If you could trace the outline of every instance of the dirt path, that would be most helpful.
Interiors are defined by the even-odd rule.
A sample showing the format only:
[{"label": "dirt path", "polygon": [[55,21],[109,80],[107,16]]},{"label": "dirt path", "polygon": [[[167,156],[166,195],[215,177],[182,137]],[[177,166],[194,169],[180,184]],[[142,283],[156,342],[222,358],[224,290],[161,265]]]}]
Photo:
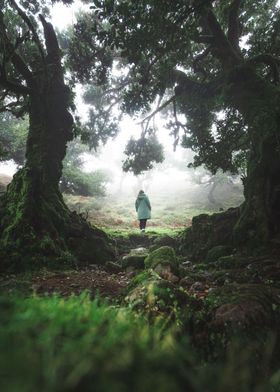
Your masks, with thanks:
[{"label": "dirt path", "polygon": [[127,286],[131,278],[131,274],[123,272],[116,274],[112,274],[107,272],[103,269],[96,267],[90,269],[69,271],[65,272],[54,273],[49,276],[37,276],[32,279],[32,287],[37,294],[48,294],[57,293],[63,296],[68,296],[72,294],[79,295],[82,291],[87,290],[93,298],[98,294],[103,297],[107,297],[117,299],[122,293]]}]

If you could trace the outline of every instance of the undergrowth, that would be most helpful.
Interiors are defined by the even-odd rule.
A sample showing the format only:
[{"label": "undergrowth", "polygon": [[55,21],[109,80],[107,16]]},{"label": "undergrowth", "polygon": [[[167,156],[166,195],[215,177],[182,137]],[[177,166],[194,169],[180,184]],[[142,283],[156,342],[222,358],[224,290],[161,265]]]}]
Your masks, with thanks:
[{"label": "undergrowth", "polygon": [[151,325],[143,315],[136,314],[127,308],[112,306],[98,300],[91,301],[88,295],[84,293],[80,296],[63,299],[57,296],[47,297],[2,297],[0,301],[1,320],[0,333],[0,388],[1,392],[70,391],[124,392],[133,391],[177,391],[212,392],[232,391],[249,392],[278,391],[280,374],[275,373],[268,384],[261,382],[257,387],[252,379],[251,358],[241,348],[229,351],[227,360],[222,363],[205,363],[199,359],[186,339],[178,338],[178,330],[173,326],[167,326],[163,319],[157,319]]}]

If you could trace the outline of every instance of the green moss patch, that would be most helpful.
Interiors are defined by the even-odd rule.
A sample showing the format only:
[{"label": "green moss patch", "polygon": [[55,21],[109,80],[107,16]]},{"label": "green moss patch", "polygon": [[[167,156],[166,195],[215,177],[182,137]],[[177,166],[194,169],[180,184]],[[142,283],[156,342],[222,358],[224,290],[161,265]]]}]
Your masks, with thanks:
[{"label": "green moss patch", "polygon": [[178,266],[178,261],[175,252],[173,248],[168,246],[163,246],[151,252],[147,258],[145,260],[145,267],[148,268],[155,268],[158,264],[165,265],[169,265],[171,268],[172,272],[177,272]]}]

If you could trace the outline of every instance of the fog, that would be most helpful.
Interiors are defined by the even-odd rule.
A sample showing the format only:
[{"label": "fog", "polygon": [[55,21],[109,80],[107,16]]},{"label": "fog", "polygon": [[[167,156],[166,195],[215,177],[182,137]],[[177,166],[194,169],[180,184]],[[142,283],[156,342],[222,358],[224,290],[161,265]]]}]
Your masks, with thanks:
[{"label": "fog", "polygon": [[[193,153],[189,150],[184,149],[179,146],[173,152],[173,138],[168,134],[168,130],[164,128],[161,118],[157,114],[158,140],[163,144],[166,158],[162,164],[155,165],[154,169],[137,177],[130,173],[123,173],[122,168],[122,162],[125,158],[123,153],[126,143],[132,135],[136,138],[140,135],[141,129],[138,121],[125,116],[121,122],[119,135],[104,146],[99,148],[97,152],[92,151],[83,154],[84,168],[87,173],[99,169],[106,170],[111,181],[106,185],[106,198],[112,203],[117,200],[121,200],[125,203],[132,204],[139,190],[143,189],[149,196],[154,205],[158,203],[176,206],[183,204],[188,207],[216,211],[240,204],[243,200],[242,191],[242,184],[239,178],[233,178],[220,173],[218,179],[212,178],[210,174],[201,168],[195,170],[188,168],[188,164],[192,162]],[[68,7],[58,4],[54,7],[52,14],[52,20],[57,29],[62,29],[75,22],[75,13],[80,5],[77,1],[74,7]],[[78,115],[82,118],[86,118],[87,106],[83,103],[81,98],[82,90],[81,86],[77,86],[77,103]],[[12,175],[16,172],[16,166],[11,162],[0,164],[0,173]]]}]

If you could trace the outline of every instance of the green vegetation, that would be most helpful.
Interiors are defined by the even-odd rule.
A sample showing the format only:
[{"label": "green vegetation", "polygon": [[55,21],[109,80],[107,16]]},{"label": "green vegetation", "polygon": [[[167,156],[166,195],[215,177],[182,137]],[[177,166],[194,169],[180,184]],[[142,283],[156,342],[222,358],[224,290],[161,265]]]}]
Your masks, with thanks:
[{"label": "green vegetation", "polygon": [[164,265],[168,265],[170,266],[172,270],[177,270],[178,266],[178,263],[174,249],[168,246],[163,246],[159,248],[150,253],[148,257],[145,260],[145,267],[148,268],[155,268],[158,264]]},{"label": "green vegetation", "polygon": [[[223,361],[211,363],[201,359],[194,352],[189,343],[177,335],[178,327],[171,326],[167,327],[163,318],[150,323],[142,315],[138,315],[128,309],[109,306],[96,300],[92,301],[84,294],[79,297],[63,299],[56,296],[48,298],[33,297],[26,299],[10,297],[2,297],[0,302],[1,314],[0,341],[1,391],[27,391],[31,392],[41,390],[48,392],[66,390],[75,390],[92,391],[93,385],[95,391],[164,391],[186,391],[201,392],[206,390],[210,392],[236,391],[247,392],[251,391],[276,392],[279,385],[279,372],[275,371],[269,377],[269,381],[264,381],[265,371],[268,352],[256,360],[254,354],[256,346],[236,341],[228,346],[228,351]],[[258,373],[251,372],[258,359]]]},{"label": "green vegetation", "polygon": [[[67,57],[64,61],[54,27],[48,21],[50,7],[56,3],[72,4],[74,0],[0,1],[0,160],[13,158],[21,167],[0,199],[0,390],[6,392],[106,391],[221,392],[280,392],[280,265],[279,261],[280,215],[279,147],[280,77],[279,5],[276,0],[255,1],[111,0],[83,0],[89,7],[79,15],[76,24],[61,35],[60,43]],[[156,117],[159,112],[164,114],[167,128],[174,137],[174,148],[179,143],[195,152],[191,166],[203,166],[213,174],[203,170],[197,175],[196,182],[205,185],[204,193],[196,185],[187,194],[176,192],[169,183],[152,198],[152,219],[148,221],[146,233],[139,231],[134,205],[135,197],[121,199],[122,177],[117,196],[102,198],[108,179],[103,171],[82,175],[83,142],[95,150],[116,134],[122,114],[140,115],[141,134],[138,140],[131,138],[125,151],[124,170],[139,174],[163,160],[163,149],[156,135],[157,129]],[[91,107],[85,125],[76,117],[73,92],[76,82],[90,84],[83,97]],[[240,207],[240,192],[232,193],[235,183],[232,176],[242,172],[245,201]],[[139,180],[137,186],[148,181],[148,176]],[[218,195],[227,185],[227,194]]]}]

